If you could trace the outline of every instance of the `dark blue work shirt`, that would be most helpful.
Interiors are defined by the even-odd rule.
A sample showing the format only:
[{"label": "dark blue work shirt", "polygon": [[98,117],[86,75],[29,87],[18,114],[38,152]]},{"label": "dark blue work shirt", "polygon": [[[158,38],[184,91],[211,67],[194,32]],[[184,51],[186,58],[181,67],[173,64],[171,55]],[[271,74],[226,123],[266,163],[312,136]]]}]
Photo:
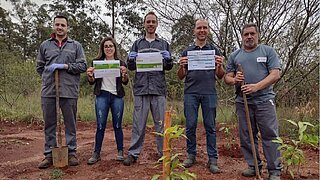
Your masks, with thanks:
[{"label": "dark blue work shirt", "polygon": [[[189,71],[186,66],[186,76],[184,82],[184,93],[187,94],[211,95],[213,94],[216,95],[215,80],[215,70],[193,70]],[[215,55],[219,55],[220,57],[220,52],[216,47],[211,44],[207,43],[206,45],[201,48],[197,46],[194,44],[190,46],[185,50],[182,53],[182,57],[183,57],[187,56],[187,52],[189,51],[202,50],[215,50]]]}]

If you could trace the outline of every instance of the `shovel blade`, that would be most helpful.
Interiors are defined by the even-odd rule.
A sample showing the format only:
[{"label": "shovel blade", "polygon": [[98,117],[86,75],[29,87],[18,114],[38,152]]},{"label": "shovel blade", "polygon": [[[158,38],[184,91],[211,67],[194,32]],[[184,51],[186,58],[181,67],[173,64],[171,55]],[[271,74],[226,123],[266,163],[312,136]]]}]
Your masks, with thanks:
[{"label": "shovel blade", "polygon": [[55,167],[56,167],[60,168],[68,166],[68,148],[67,146],[63,146],[61,147],[57,147],[52,149],[53,165]]}]

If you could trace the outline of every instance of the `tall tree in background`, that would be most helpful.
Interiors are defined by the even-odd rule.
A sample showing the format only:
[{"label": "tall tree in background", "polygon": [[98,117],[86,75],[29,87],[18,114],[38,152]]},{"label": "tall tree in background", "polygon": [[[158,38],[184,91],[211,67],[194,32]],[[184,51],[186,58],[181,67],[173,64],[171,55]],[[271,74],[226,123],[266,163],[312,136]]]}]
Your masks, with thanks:
[{"label": "tall tree in background", "polygon": [[[320,2],[316,0],[307,0],[297,1],[283,0],[257,1],[253,0],[245,1],[218,0],[216,1],[206,0],[198,1],[190,0],[176,1],[172,0],[160,1],[146,0],[146,4],[156,9],[162,20],[169,26],[173,26],[184,16],[190,14],[197,18],[205,18],[209,20],[210,24],[211,32],[213,32],[213,40],[218,46],[226,57],[235,49],[241,47],[241,38],[240,33],[242,25],[249,22],[256,22],[259,26],[262,43],[275,47],[282,61],[282,72],[281,79],[275,86],[275,90],[278,94],[278,100],[288,102],[288,105],[295,105],[308,102],[311,98],[312,92],[317,92],[314,87],[319,87],[319,83],[317,79],[319,79],[319,56],[317,44],[319,41],[320,12],[319,7]],[[226,98],[230,98],[231,93],[227,92]],[[295,95],[300,98],[292,98],[292,94]],[[180,4],[188,4],[188,6],[184,6]],[[303,97],[309,94],[308,98]]]}]

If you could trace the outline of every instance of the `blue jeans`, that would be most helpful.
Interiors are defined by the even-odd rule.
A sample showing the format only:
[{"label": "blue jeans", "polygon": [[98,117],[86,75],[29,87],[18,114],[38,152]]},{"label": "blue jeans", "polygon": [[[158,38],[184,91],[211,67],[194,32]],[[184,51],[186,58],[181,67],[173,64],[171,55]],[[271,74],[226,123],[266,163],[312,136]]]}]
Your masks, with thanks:
[{"label": "blue jeans", "polygon": [[95,140],[95,152],[100,153],[103,141],[106,125],[108,117],[109,108],[111,108],[112,118],[113,127],[117,146],[117,150],[123,150],[123,141],[122,120],[124,108],[124,102],[123,98],[118,97],[115,95],[109,92],[101,90],[101,94],[98,96],[96,96],[95,108],[96,112],[96,116],[97,126]]},{"label": "blue jeans", "polygon": [[198,117],[198,112],[200,104],[202,109],[203,121],[206,133],[206,137],[207,151],[209,160],[217,159],[216,136],[215,120],[216,116],[216,103],[217,99],[216,95],[208,95],[188,94],[184,94],[184,113],[186,120],[186,126],[187,146],[187,154],[196,156],[196,132]]}]

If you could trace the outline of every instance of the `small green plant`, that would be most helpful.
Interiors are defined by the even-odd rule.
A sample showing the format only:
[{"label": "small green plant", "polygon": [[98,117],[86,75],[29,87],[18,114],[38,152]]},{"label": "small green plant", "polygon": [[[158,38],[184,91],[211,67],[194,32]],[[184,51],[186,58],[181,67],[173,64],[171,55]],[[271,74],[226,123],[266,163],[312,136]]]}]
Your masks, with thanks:
[{"label": "small green plant", "polygon": [[225,124],[227,123],[221,123],[221,125],[223,125],[219,130],[219,131],[224,133],[227,139],[226,148],[229,150],[233,147],[236,142],[235,133],[234,135],[231,131],[232,128],[229,127]]},{"label": "small green plant", "polygon": [[50,177],[50,179],[58,179],[62,178],[64,174],[62,170],[60,169],[54,169],[51,174]]},{"label": "small green plant", "polygon": [[[304,151],[301,148],[302,145],[310,145],[314,147],[318,147],[319,137],[316,135],[309,134],[305,134],[305,130],[306,132],[308,125],[309,127],[313,127],[315,126],[308,122],[302,122],[300,121],[297,123],[291,120],[286,120],[293,125],[294,125],[297,130],[298,134],[297,140],[293,139],[292,138],[291,143],[286,143],[288,142],[283,141],[283,139],[279,137],[275,140],[272,141],[281,145],[277,149],[281,151],[281,159],[286,169],[286,173],[290,173],[291,177],[294,178],[295,174],[300,175],[300,168],[301,166],[305,161]],[[296,168],[296,174],[294,171]]]},{"label": "small green plant", "polygon": [[[157,167],[163,161],[165,161],[165,164],[170,167],[170,172],[169,176],[166,177],[166,180],[173,180],[177,179],[188,180],[196,179],[196,174],[192,173],[185,169],[183,165],[180,161],[179,157],[181,154],[179,153],[173,154],[171,150],[171,144],[173,139],[181,138],[182,137],[187,138],[184,133],[185,128],[180,127],[178,124],[167,129],[166,129],[164,133],[154,133],[163,137],[167,135],[169,136],[168,141],[170,148],[170,158],[167,158],[165,155],[160,158],[157,163]],[[152,180],[156,180],[162,176],[158,174],[157,174],[152,177]]]}]

